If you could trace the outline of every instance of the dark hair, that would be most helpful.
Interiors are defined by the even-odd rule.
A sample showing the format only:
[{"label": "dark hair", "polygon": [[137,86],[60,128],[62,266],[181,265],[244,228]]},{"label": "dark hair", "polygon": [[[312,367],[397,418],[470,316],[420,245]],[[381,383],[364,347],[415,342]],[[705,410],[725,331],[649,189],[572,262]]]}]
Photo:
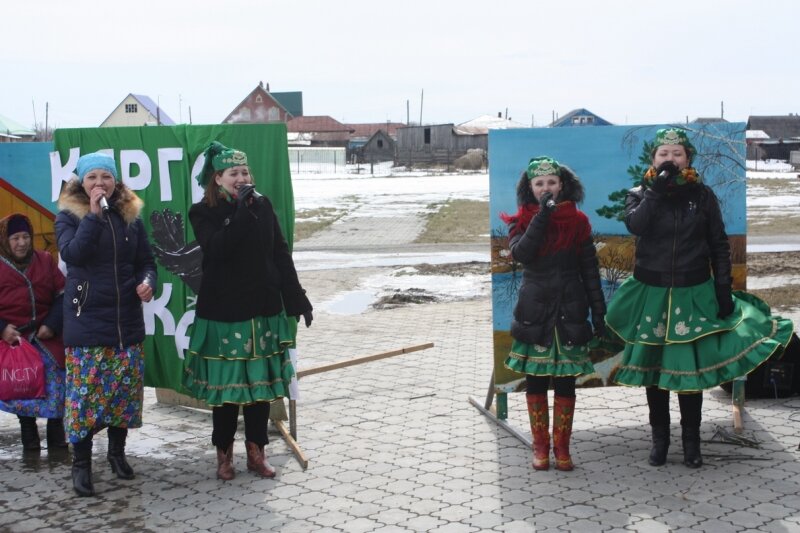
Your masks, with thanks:
[{"label": "dark hair", "polygon": [[[558,174],[562,184],[562,190],[557,200],[569,200],[578,203],[584,201],[584,188],[577,175],[568,167],[561,165]],[[538,203],[531,189],[526,171],[523,171],[516,189],[518,206],[524,205],[532,203]]]}]

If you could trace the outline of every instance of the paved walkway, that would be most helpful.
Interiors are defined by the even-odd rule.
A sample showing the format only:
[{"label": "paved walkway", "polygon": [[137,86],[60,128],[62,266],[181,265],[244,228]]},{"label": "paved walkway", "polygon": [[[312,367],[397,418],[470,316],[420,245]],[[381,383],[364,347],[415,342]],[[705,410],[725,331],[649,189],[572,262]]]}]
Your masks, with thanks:
[{"label": "paved walkway", "polygon": [[[706,466],[696,471],[682,466],[678,424],[666,467],[649,468],[647,412],[641,390],[622,388],[580,390],[573,438],[574,472],[535,472],[529,467],[530,451],[468,404],[469,395],[484,398],[491,370],[490,300],[484,300],[415,306],[351,316],[319,315],[312,328],[301,332],[302,359],[310,366],[432,341],[435,348],[303,378],[298,413],[298,440],[311,462],[304,472],[274,428],[268,454],[280,473],[275,480],[259,480],[245,470],[242,440],[235,443],[236,479],[228,483],[214,480],[215,454],[210,442],[210,416],[206,412],[156,403],[153,390],[147,390],[144,428],[130,432],[128,451],[137,476],[132,482],[115,479],[105,461],[106,439],[101,433],[95,447],[94,477],[98,498],[78,498],[72,494],[68,457],[44,450],[33,458],[22,454],[16,418],[0,413],[0,531],[376,531],[772,531],[800,531],[800,398],[748,401],[746,434],[763,442],[760,450],[713,443],[704,444]],[[711,440],[717,425],[731,428],[729,397],[718,389],[706,394],[702,437]],[[527,427],[523,395],[510,396],[510,422],[521,429]]]}]

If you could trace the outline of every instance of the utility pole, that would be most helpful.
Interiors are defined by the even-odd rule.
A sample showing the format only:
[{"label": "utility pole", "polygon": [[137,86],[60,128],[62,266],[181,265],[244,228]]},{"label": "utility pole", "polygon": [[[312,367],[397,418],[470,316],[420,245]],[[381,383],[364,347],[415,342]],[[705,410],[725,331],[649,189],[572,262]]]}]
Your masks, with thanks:
[{"label": "utility pole", "polygon": [[420,115],[419,124],[421,127],[422,123],[422,113],[423,109],[424,93],[424,89],[422,89],[421,92],[420,111]]}]

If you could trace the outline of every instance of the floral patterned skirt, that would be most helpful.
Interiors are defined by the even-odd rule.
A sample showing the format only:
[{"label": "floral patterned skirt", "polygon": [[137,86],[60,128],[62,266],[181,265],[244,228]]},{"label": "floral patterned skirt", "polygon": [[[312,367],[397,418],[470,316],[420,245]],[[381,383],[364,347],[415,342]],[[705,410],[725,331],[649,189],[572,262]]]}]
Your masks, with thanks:
[{"label": "floral patterned skirt", "polygon": [[144,360],[142,345],[140,342],[121,349],[114,347],[67,347],[65,351],[66,355],[66,374],[65,427],[68,439],[72,443],[80,442],[90,435],[110,426],[128,428],[141,428],[142,422]]},{"label": "floral patterned skirt", "polygon": [[211,406],[219,406],[225,403],[244,405],[266,401],[288,396],[288,386],[295,372],[286,349],[294,345],[293,339],[285,312],[269,317],[259,317],[239,322],[222,322],[196,318],[192,327],[190,344],[185,357],[183,383],[193,397],[204,401]]},{"label": "floral patterned skirt", "polygon": [[36,399],[5,401],[0,401],[0,410],[21,416],[51,418],[61,418],[64,413],[65,381],[65,370],[57,366],[55,358],[34,338],[31,343],[37,348],[44,363],[45,381],[45,397]]},{"label": "floral patterned skirt", "polygon": [[751,372],[778,350],[783,350],[791,337],[793,326],[791,321],[772,314],[768,305],[753,295],[738,291],[733,292],[734,312],[729,316],[719,320],[713,280],[691,287],[674,288],[648,286],[631,277],[621,285],[612,298],[606,317],[607,326],[626,342],[621,363],[613,378],[618,384],[634,386],[653,386],[677,392],[695,392],[714,387]]}]

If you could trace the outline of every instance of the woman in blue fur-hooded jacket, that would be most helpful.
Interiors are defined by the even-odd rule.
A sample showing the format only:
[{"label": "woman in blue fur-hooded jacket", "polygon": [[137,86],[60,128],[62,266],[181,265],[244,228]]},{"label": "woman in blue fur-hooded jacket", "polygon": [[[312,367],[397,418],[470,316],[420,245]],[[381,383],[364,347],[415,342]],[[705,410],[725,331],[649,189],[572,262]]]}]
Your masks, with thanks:
[{"label": "woman in blue fur-hooded jacket", "polygon": [[108,427],[108,459],[114,473],[121,479],[133,479],[134,473],[126,459],[124,451],[128,428],[141,428],[144,364],[142,349],[145,333],[142,304],[152,299],[156,278],[156,267],[140,215],[143,203],[132,190],[120,182],[113,157],[98,152],[85,155],[79,159],[76,170],[77,178],[68,182],[59,198],[59,211],[55,224],[59,253],[67,268],[64,302],[64,337],[67,377],[65,420],[67,436],[74,448],[72,477],[75,491],[83,497],[95,494],[91,478],[92,434]]}]

